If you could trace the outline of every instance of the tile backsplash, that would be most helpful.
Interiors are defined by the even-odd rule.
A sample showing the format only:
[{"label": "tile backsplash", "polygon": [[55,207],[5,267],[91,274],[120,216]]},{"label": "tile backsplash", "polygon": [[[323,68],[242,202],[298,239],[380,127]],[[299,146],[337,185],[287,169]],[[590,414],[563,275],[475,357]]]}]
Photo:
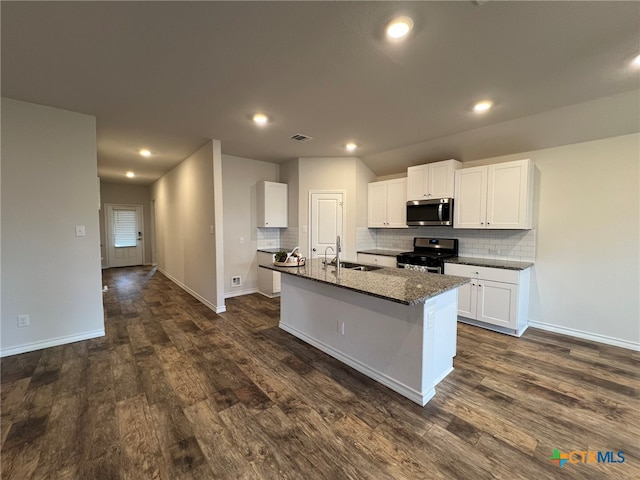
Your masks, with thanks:
[{"label": "tile backsplash", "polygon": [[280,248],[280,229],[276,228],[257,228],[257,249],[272,248]]},{"label": "tile backsplash", "polygon": [[281,229],[280,232],[280,246],[288,248],[294,248],[295,246],[299,246],[298,229],[297,227],[289,227],[291,228]]},{"label": "tile backsplash", "polygon": [[278,248],[282,247],[290,249],[299,245],[298,240],[298,231],[297,227],[283,229],[281,228],[257,228],[257,249],[274,248]]},{"label": "tile backsplash", "polygon": [[376,248],[376,229],[362,228],[357,228],[356,235],[356,244],[357,250],[367,250]]},{"label": "tile backsplash", "polygon": [[422,237],[458,238],[459,242],[459,256],[519,261],[534,261],[536,248],[536,230],[511,230],[455,229],[443,227],[425,227],[423,228],[393,229],[379,229],[357,228],[357,249],[361,250],[377,248],[409,251],[413,249],[413,237]]}]

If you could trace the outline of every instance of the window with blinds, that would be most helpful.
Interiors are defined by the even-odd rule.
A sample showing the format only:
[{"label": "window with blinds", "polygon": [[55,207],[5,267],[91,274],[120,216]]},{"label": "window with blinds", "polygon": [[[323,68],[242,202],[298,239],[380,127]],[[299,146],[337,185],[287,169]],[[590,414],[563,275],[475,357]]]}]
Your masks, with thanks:
[{"label": "window with blinds", "polygon": [[137,241],[136,212],[135,210],[113,209],[114,233],[115,248],[132,247],[137,247]]}]

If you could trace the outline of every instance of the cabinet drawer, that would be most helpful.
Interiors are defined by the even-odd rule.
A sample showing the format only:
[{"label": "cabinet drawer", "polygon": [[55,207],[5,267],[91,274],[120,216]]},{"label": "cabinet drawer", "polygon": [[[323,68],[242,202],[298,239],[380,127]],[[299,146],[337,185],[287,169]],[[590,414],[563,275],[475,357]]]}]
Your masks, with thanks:
[{"label": "cabinet drawer", "polygon": [[519,271],[513,270],[467,265],[445,263],[445,274],[460,276],[507,283],[518,284],[519,282]]},{"label": "cabinet drawer", "polygon": [[368,254],[358,253],[357,258],[358,262],[371,264],[386,267],[396,267],[397,265],[396,257],[381,255]]}]

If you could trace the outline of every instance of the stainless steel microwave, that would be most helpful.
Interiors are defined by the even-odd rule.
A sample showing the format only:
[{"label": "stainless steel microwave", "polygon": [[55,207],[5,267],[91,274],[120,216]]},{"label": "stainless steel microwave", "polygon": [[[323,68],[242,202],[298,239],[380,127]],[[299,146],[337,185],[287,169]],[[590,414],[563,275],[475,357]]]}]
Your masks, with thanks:
[{"label": "stainless steel microwave", "polygon": [[409,201],[407,203],[407,226],[451,226],[453,223],[453,198],[436,199]]}]

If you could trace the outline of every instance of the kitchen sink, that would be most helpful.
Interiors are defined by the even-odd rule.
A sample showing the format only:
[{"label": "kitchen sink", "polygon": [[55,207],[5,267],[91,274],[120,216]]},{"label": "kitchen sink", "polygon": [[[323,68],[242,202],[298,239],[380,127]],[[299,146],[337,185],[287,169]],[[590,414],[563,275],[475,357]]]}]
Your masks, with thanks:
[{"label": "kitchen sink", "polygon": [[381,269],[382,267],[370,265],[348,262],[341,262],[341,267],[347,269],[351,270],[368,271],[373,271]]}]

